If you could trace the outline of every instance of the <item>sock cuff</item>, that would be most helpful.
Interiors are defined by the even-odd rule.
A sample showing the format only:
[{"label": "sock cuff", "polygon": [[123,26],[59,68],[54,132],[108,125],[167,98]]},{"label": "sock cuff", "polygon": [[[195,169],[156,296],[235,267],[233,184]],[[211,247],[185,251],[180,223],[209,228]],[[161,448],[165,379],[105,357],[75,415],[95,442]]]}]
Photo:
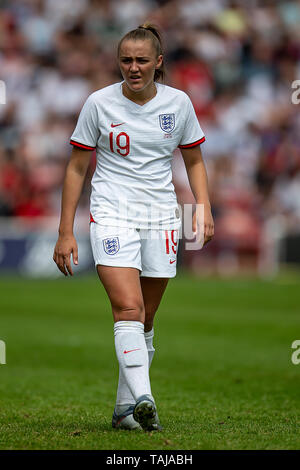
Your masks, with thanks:
[{"label": "sock cuff", "polygon": [[153,338],[154,336],[154,329],[153,327],[150,331],[146,332],[144,332],[145,339],[148,340]]},{"label": "sock cuff", "polygon": [[144,334],[144,325],[142,322],[136,321],[119,321],[114,324],[114,335],[118,334],[116,333],[135,332],[140,334]]}]

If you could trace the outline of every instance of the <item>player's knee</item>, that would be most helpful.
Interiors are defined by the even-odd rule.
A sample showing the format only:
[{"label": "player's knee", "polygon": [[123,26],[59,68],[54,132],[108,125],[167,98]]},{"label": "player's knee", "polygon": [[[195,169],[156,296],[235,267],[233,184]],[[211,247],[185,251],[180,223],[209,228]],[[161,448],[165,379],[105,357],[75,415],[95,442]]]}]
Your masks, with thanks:
[{"label": "player's knee", "polygon": [[132,303],[115,306],[113,308],[113,312],[115,321],[139,321],[143,323],[144,323],[145,319],[145,312],[144,307],[142,303],[137,302],[132,304]]}]

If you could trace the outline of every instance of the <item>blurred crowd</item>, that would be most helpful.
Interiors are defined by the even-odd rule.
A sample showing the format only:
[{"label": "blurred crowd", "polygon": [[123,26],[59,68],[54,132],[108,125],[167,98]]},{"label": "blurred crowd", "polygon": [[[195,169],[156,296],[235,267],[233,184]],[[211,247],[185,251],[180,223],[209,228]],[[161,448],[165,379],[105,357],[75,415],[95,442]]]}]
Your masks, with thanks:
[{"label": "blurred crowd", "polygon": [[[280,213],[291,231],[299,229],[300,215],[300,124],[299,104],[292,104],[293,82],[300,78],[300,0],[184,0],[0,0],[0,78],[6,85],[7,103],[0,105],[0,216],[22,216],[31,220],[39,216],[54,216],[59,213],[62,182],[66,165],[71,151],[69,140],[82,105],[91,92],[121,80],[116,59],[116,46],[122,35],[147,20],[157,24],[163,32],[167,76],[166,84],[188,92],[207,139],[202,148],[209,175],[211,199],[216,225],[216,236],[207,255],[215,250],[224,254],[241,251],[246,255],[258,251],[263,226],[267,220]],[[180,204],[193,202],[183,163],[176,150],[174,161],[174,180]],[[89,181],[93,172],[94,158],[92,162],[78,212],[88,213],[89,195]]]}]

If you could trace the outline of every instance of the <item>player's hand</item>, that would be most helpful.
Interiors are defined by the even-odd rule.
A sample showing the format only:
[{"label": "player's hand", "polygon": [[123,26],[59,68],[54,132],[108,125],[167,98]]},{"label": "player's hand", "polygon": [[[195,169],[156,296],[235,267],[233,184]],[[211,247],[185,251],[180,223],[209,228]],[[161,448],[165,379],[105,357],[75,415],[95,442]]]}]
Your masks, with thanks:
[{"label": "player's hand", "polygon": [[193,221],[192,226],[193,232],[203,237],[203,247],[207,243],[213,238],[214,234],[214,223],[212,215],[210,206],[205,204],[204,205],[204,213],[196,210],[193,216]]},{"label": "player's hand", "polygon": [[53,259],[57,265],[59,270],[66,276],[69,274],[73,277],[73,273],[71,265],[71,253],[73,258],[73,262],[76,266],[78,263],[78,249],[76,240],[74,236],[70,235],[71,236],[59,236],[54,250]]}]

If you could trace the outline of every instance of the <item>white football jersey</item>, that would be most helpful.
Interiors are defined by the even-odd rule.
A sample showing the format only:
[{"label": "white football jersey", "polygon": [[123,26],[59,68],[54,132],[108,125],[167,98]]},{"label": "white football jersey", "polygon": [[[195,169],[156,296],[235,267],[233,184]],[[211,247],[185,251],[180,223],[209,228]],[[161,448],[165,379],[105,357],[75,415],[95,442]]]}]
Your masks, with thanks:
[{"label": "white football jersey", "polygon": [[71,144],[83,149],[91,150],[96,149],[97,159],[96,167],[92,180],[91,205],[91,215],[94,221],[101,224],[124,227],[177,229],[181,226],[176,196],[172,182],[171,162],[175,148],[187,148],[201,144],[205,139],[189,97],[183,91],[155,82],[158,94],[144,105],[138,105],[124,96],[122,90],[122,82],[106,87],[91,94],[83,106],[75,129],[71,137]]}]

